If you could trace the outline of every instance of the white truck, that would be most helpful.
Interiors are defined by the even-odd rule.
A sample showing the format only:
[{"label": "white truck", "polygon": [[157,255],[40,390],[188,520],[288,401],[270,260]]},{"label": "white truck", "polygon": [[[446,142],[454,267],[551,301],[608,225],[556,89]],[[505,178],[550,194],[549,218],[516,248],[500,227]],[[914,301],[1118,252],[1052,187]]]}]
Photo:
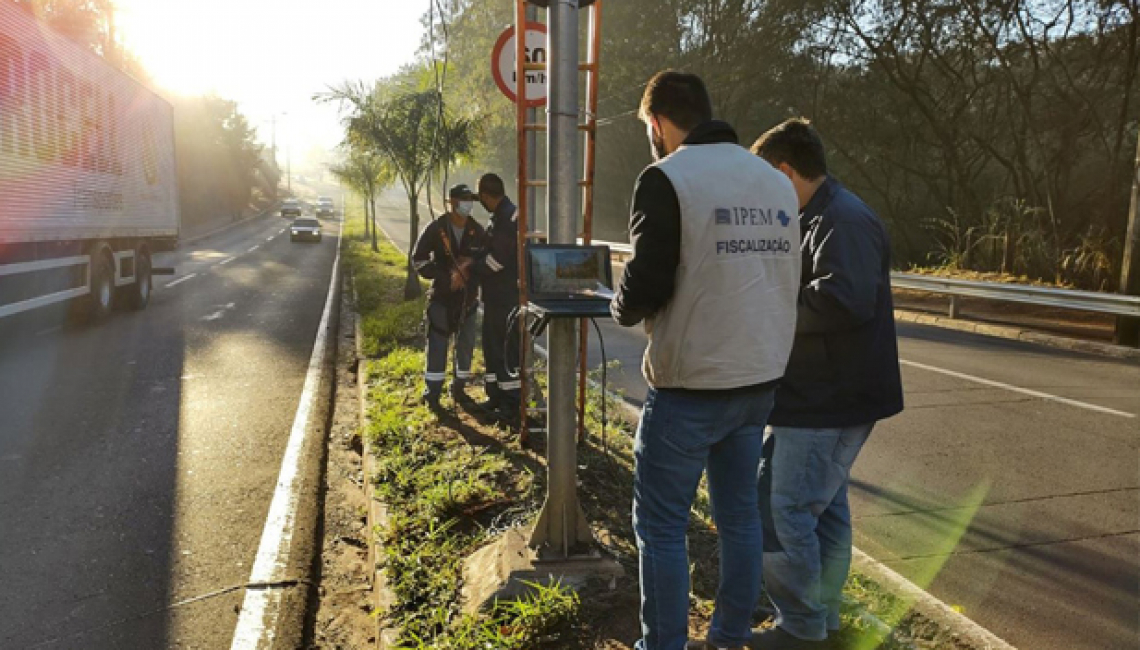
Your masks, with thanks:
[{"label": "white truck", "polygon": [[180,225],[172,105],[90,51],[51,31],[18,5],[0,0],[0,319],[44,306],[70,301],[74,314],[86,320],[101,320],[116,307],[144,309],[152,291],[152,254],[176,247]]}]

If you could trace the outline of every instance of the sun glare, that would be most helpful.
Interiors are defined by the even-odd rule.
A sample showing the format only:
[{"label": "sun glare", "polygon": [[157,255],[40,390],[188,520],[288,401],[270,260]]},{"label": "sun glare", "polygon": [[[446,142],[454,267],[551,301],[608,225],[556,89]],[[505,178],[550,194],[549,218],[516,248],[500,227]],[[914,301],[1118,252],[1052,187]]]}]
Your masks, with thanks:
[{"label": "sun glare", "polygon": [[392,73],[415,56],[421,33],[419,17],[427,8],[427,0],[328,0],[318,3],[289,0],[115,0],[117,30],[124,44],[138,57],[157,85],[171,92],[186,95],[214,93],[237,101],[254,123],[265,127],[273,117],[288,114],[288,120],[279,120],[279,140],[292,140],[300,150],[318,143],[330,147],[339,137],[335,108],[314,106],[311,96],[340,81],[378,78]]}]

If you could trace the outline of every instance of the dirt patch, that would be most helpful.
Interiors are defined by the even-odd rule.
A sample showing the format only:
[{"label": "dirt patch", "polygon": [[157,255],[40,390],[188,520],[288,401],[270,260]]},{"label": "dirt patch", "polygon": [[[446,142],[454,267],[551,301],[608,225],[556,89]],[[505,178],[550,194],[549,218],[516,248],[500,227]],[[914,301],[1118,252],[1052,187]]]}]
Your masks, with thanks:
[{"label": "dirt patch", "polygon": [[313,648],[350,650],[375,646],[378,627],[372,612],[371,565],[369,558],[370,535],[366,523],[367,500],[363,473],[359,415],[360,405],[356,374],[356,357],[350,301],[345,300],[342,314],[337,372],[337,396],[328,444],[323,515],[323,538],[317,604],[312,620],[308,646]]}]

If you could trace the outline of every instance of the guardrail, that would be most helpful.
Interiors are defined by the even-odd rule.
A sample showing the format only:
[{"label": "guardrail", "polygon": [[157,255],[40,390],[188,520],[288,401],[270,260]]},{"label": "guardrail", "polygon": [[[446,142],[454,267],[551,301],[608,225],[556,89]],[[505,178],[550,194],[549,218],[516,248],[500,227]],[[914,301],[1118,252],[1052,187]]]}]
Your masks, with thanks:
[{"label": "guardrail", "polygon": [[[892,287],[950,296],[949,314],[950,318],[958,318],[958,297],[968,297],[989,300],[1011,302],[1112,315],[1140,318],[1140,297],[1115,294],[1012,284],[964,280],[908,273],[892,273]],[[595,241],[594,243],[609,246],[615,261],[623,262],[632,254],[632,248],[629,244],[618,242]]]}]

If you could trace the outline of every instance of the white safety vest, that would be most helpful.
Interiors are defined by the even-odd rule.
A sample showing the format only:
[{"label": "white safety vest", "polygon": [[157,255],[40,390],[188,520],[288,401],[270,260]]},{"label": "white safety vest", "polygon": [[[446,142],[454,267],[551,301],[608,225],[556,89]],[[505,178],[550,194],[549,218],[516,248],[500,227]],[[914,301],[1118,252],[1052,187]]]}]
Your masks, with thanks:
[{"label": "white safety vest", "polygon": [[648,383],[655,388],[730,389],[769,382],[783,376],[793,342],[801,266],[797,195],[788,177],[735,143],[686,145],[656,164],[672,182],[680,204],[681,226],[680,260],[674,296],[662,310],[644,322],[649,341],[643,360],[643,372]]}]

